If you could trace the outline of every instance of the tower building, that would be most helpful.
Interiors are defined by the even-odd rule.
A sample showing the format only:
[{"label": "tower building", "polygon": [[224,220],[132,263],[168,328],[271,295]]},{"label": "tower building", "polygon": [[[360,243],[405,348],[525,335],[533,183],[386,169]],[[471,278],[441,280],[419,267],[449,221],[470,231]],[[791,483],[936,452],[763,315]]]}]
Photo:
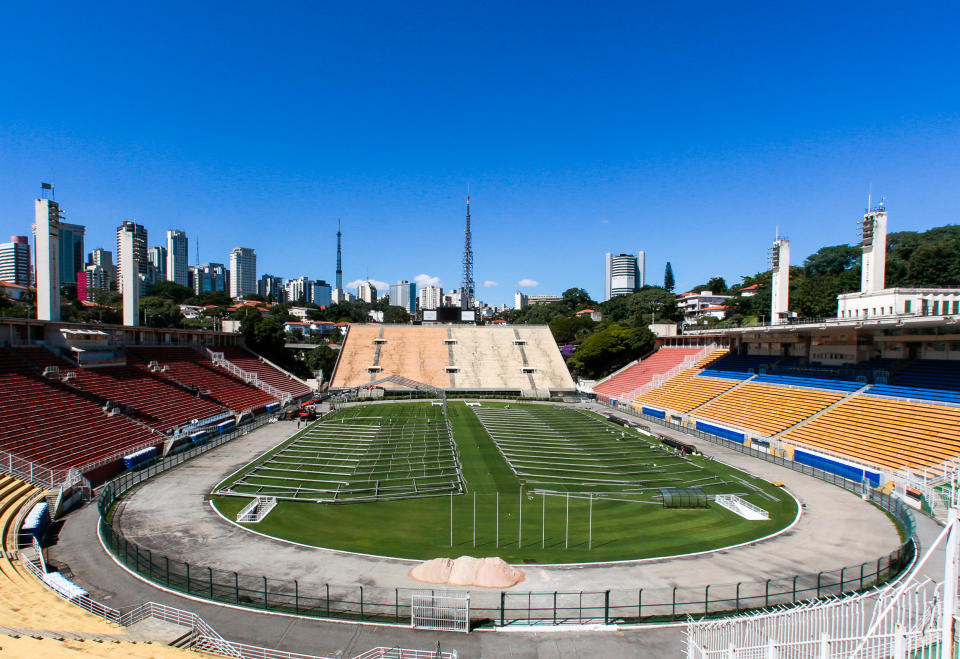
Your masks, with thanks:
[{"label": "tower building", "polygon": [[870,208],[869,206],[860,223],[860,229],[862,253],[861,288],[861,293],[871,293],[884,289],[885,285],[886,240],[887,228],[887,213],[882,201],[876,208]]},{"label": "tower building", "polygon": [[789,276],[790,246],[789,241],[778,236],[774,242],[771,251],[772,280],[771,323],[785,323],[789,315]]},{"label": "tower building", "polygon": [[188,239],[186,233],[180,230],[167,230],[167,236],[166,257],[167,261],[166,268],[166,279],[184,286],[188,286]]},{"label": "tower building", "polygon": [[36,199],[35,204],[35,222],[33,226],[34,235],[37,291],[36,296],[38,320],[60,321],[60,300],[59,235],[61,213],[59,205],[55,201],[48,199]]},{"label": "tower building", "polygon": [[254,248],[237,247],[231,251],[229,263],[230,267],[230,296],[241,298],[257,292],[256,259]]},{"label": "tower building", "polygon": [[[142,280],[138,275],[148,276],[149,262],[147,252],[147,242],[148,234],[145,227],[132,221],[125,221],[117,230],[117,275],[119,292],[124,293],[123,288],[127,281],[137,282],[138,290]],[[134,258],[133,262],[136,264],[138,277],[132,279],[125,277],[124,268],[124,262],[121,256],[121,239],[127,234],[131,234],[133,242]]]},{"label": "tower building", "polygon": [[21,286],[28,287],[30,283],[31,262],[29,240],[27,236],[11,236],[10,242],[0,244],[0,280]]},{"label": "tower building", "polygon": [[470,208],[470,197],[468,192],[466,200],[466,215],[464,252],[462,264],[463,266],[463,276],[460,294],[460,306],[462,310],[474,309],[475,303],[474,259],[472,247],[471,221]]},{"label": "tower building", "polygon": [[641,278],[639,264],[641,260],[645,263],[645,252],[639,252],[637,256],[623,253],[615,255],[609,253],[605,253],[604,296],[603,302],[620,295],[630,295],[638,289],[638,282]]},{"label": "tower building", "polygon": [[133,222],[124,222],[118,230],[118,256],[119,284],[123,297],[123,325],[135,327],[139,325],[140,269],[140,252],[145,250],[145,244],[141,250],[139,231],[144,229]]}]

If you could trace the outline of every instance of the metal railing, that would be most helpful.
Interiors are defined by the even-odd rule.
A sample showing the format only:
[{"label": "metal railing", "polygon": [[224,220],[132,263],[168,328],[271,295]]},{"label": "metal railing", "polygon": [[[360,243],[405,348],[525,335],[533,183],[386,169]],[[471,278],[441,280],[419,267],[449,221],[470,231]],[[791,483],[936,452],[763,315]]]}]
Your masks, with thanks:
[{"label": "metal railing", "polygon": [[205,349],[209,357],[215,366],[223,368],[246,383],[250,384],[279,400],[282,406],[288,404],[292,399],[292,395],[262,380],[256,372],[247,371],[241,368],[232,362],[226,359],[223,352],[216,352],[208,348]]}]

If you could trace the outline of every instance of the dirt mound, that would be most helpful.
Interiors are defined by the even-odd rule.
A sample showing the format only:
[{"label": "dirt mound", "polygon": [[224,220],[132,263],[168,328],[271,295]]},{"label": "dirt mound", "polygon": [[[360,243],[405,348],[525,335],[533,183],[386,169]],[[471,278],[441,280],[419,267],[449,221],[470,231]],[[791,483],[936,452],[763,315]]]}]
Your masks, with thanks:
[{"label": "dirt mound", "polygon": [[462,556],[454,560],[447,558],[438,558],[427,561],[410,570],[409,577],[422,582],[462,586],[471,586],[491,588],[509,588],[524,580],[525,576],[523,572],[514,568],[498,557],[477,558],[468,556]]}]

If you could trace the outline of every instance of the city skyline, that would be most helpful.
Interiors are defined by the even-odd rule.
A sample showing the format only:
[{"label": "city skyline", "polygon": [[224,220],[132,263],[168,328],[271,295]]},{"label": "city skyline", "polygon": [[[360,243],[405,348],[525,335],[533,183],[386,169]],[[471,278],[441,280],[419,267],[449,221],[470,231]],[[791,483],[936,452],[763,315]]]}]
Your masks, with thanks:
[{"label": "city skyline", "polygon": [[[261,272],[334,281],[336,220],[343,218],[344,282],[370,277],[388,283],[421,275],[458,288],[462,279],[463,201],[470,182],[477,296],[492,303],[509,302],[522,279],[540,282],[526,293],[557,293],[576,285],[601,299],[604,285],[595,255],[640,245],[647,251],[648,282],[661,283],[665,262],[672,262],[680,290],[722,274],[730,284],[767,267],[763,255],[778,226],[791,239],[795,264],[821,246],[855,242],[853,227],[869,191],[885,196],[901,230],[920,230],[960,221],[953,193],[960,170],[960,94],[954,84],[960,65],[950,45],[960,13],[958,6],[871,5],[871,14],[897,26],[896,35],[873,29],[857,6],[833,6],[823,13],[800,6],[740,5],[559,7],[438,6],[417,22],[400,6],[385,5],[373,14],[359,7],[298,7],[292,18],[315,29],[310,39],[287,40],[291,13],[242,3],[227,16],[209,7],[83,6],[54,2],[44,14],[44,27],[61,40],[54,50],[31,36],[37,19],[26,5],[10,7],[0,31],[7,102],[0,109],[0,236],[26,235],[39,180],[54,182],[68,222],[87,226],[86,249],[112,246],[111,233],[125,219],[145,224],[158,236],[170,228],[184,229],[201,262],[223,262],[237,244],[256,247]],[[637,40],[636,25],[657,26]],[[478,45],[466,50],[452,47],[462,39]],[[883,48],[863,48],[863,40],[882,41]]]}]

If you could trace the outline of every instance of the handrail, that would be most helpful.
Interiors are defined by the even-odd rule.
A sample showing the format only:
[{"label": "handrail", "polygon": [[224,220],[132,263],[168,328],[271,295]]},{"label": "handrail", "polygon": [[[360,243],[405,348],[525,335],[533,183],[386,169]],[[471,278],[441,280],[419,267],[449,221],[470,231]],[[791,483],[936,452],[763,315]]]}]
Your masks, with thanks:
[{"label": "handrail", "polygon": [[244,370],[226,358],[223,352],[216,352],[207,347],[206,349],[209,357],[215,366],[223,368],[232,374],[241,379],[246,383],[250,384],[279,400],[282,406],[287,405],[292,399],[292,395],[262,380],[257,373]]}]

